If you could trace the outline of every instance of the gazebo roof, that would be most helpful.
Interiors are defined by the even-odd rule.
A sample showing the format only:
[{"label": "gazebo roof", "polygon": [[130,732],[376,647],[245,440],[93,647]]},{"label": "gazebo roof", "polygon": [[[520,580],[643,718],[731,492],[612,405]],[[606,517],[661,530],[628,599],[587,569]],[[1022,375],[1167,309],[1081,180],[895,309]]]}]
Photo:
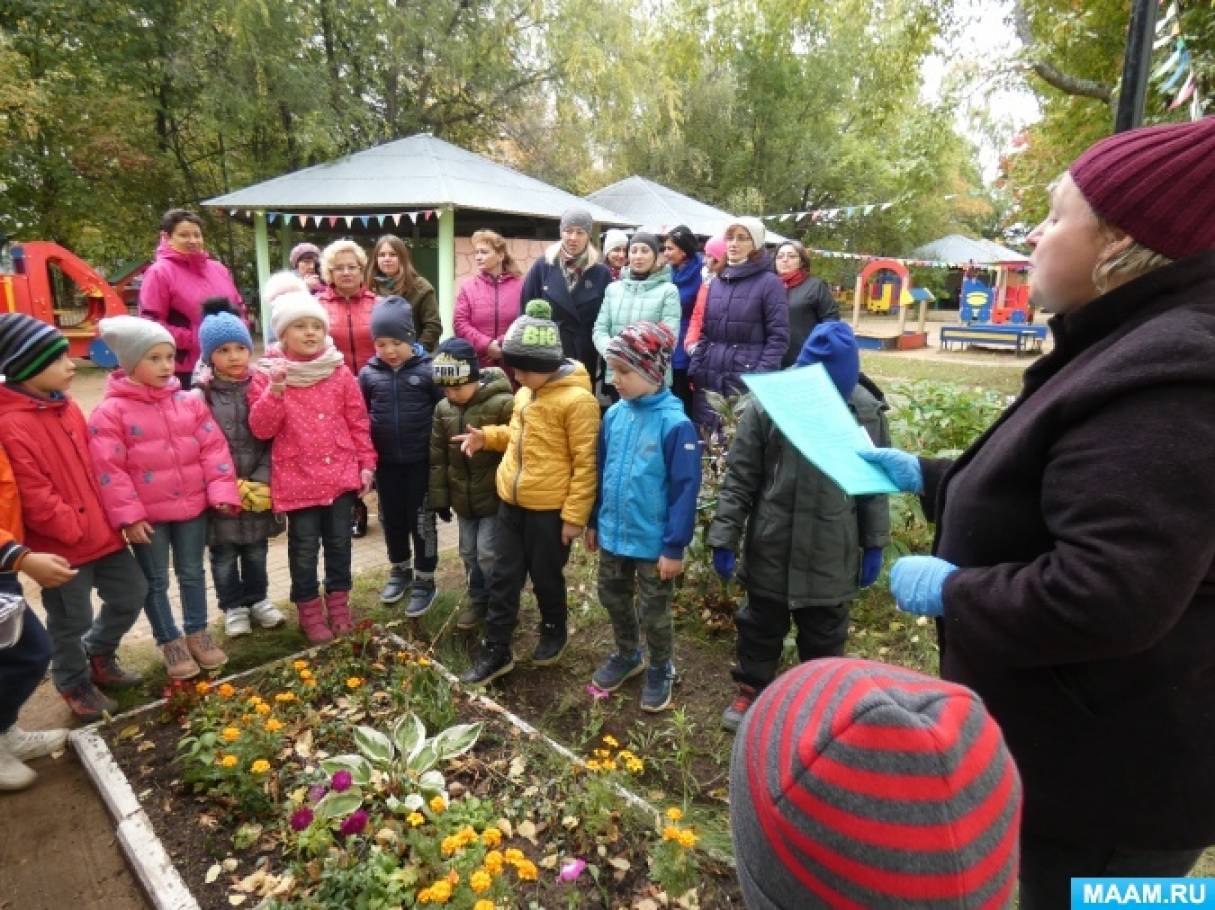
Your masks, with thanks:
[{"label": "gazebo roof", "polygon": [[403,208],[434,209],[446,206],[559,220],[565,210],[576,205],[587,208],[597,223],[628,226],[635,223],[629,218],[428,134],[417,134],[271,179],[202,202],[205,207],[262,210],[389,211]]},{"label": "gazebo roof", "polygon": [[1028,257],[992,241],[983,239],[972,239],[959,234],[952,234],[918,247],[909,255],[913,258],[936,260],[960,264],[972,262],[978,265],[1026,265],[1029,261]]},{"label": "gazebo roof", "polygon": [[[641,226],[664,231],[681,224],[687,225],[696,235],[708,237],[718,234],[734,215],[643,177],[634,175],[589,194],[586,198],[591,201],[628,217]],[[767,235],[770,242],[778,243],[788,239],[768,229]]]}]

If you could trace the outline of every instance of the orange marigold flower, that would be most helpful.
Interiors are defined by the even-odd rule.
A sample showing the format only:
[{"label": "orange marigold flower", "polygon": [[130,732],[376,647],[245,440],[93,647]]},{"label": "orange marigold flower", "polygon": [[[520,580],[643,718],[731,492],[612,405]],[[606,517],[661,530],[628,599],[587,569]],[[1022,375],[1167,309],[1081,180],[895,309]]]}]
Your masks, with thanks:
[{"label": "orange marigold flower", "polygon": [[239,762],[236,756],[231,754],[224,754],[218,761],[221,766],[227,768],[235,767]]},{"label": "orange marigold flower", "polygon": [[237,727],[225,727],[222,732],[221,735],[224,741],[229,743],[234,742],[240,738],[241,732]]},{"label": "orange marigold flower", "polygon": [[470,888],[474,893],[481,894],[488,890],[492,887],[492,878],[486,869],[477,869],[471,875],[469,881]]},{"label": "orange marigold flower", "polygon": [[272,709],[268,704],[260,703],[254,706],[254,710],[259,714],[266,715],[270,713]]},{"label": "orange marigold flower", "polygon": [[295,701],[297,697],[293,692],[282,692],[275,695],[275,700],[278,702],[285,703]]},{"label": "orange marigold flower", "polygon": [[445,798],[441,795],[435,795],[429,802],[430,809],[435,813],[442,813],[446,808],[447,804]]},{"label": "orange marigold flower", "polygon": [[409,824],[413,827],[417,827],[425,823],[425,817],[420,813],[415,811],[409,814],[406,819]]},{"label": "orange marigold flower", "polygon": [[270,762],[264,759],[259,759],[254,761],[250,767],[250,771],[254,774],[263,774],[270,770]]},{"label": "orange marigold flower", "polygon": [[502,874],[505,862],[503,854],[497,850],[490,850],[486,855],[483,861],[483,865],[490,874],[494,876]]},{"label": "orange marigold flower", "polygon": [[196,693],[201,696],[205,696],[211,692],[212,687],[210,683],[206,681],[201,681],[196,683],[194,688]]},{"label": "orange marigold flower", "polygon": [[445,903],[450,899],[452,892],[452,885],[445,879],[441,879],[430,886],[430,899],[437,903]]},{"label": "orange marigold flower", "polygon": [[682,810],[678,807],[669,807],[665,813],[667,818],[673,822],[677,822],[681,820],[683,816]]},{"label": "orange marigold flower", "polygon": [[217,691],[221,697],[230,698],[236,694],[236,689],[230,683],[224,683],[219,686]]},{"label": "orange marigold flower", "polygon": [[264,724],[264,728],[266,731],[271,733],[276,732],[281,729],[284,725],[281,721],[275,718],[268,718]]},{"label": "orange marigold flower", "polygon": [[485,846],[491,848],[499,846],[502,840],[502,833],[497,827],[488,827],[482,832],[481,839]]},{"label": "orange marigold flower", "polygon": [[363,677],[353,676],[346,679],[345,683],[347,688],[353,690],[361,687],[364,683]]},{"label": "orange marigold flower", "polygon": [[495,910],[495,905],[491,900],[481,899],[476,902],[473,907],[473,910]]},{"label": "orange marigold flower", "polygon": [[516,865],[516,874],[521,881],[534,881],[538,880],[538,870],[535,864],[531,860],[526,860]]},{"label": "orange marigold flower", "polygon": [[309,665],[307,661],[302,659],[298,659],[293,662],[293,668],[297,671],[302,671],[307,669]]}]

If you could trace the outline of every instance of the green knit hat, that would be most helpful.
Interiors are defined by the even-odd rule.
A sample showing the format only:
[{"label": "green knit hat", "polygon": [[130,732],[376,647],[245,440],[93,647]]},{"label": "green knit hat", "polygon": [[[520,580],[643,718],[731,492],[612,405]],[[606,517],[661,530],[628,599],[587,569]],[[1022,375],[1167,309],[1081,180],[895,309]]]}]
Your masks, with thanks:
[{"label": "green knit hat", "polygon": [[514,321],[509,328],[502,343],[503,361],[513,368],[532,372],[547,373],[555,372],[565,360],[558,326],[551,318],[552,311],[549,302],[536,298],[526,305],[525,314]]}]

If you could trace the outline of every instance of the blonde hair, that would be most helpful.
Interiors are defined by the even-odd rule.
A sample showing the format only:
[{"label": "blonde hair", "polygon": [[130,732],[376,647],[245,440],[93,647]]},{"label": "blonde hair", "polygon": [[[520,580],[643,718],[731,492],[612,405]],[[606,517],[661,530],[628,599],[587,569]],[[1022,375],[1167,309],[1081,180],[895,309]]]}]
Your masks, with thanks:
[{"label": "blonde hair", "polygon": [[341,253],[353,253],[360,268],[365,270],[367,263],[367,256],[363,248],[352,240],[344,238],[332,242],[325,247],[321,254],[321,279],[327,284],[332,284],[332,275],[331,271],[336,258]]},{"label": "blonde hair", "polygon": [[382,247],[388,245],[397,255],[400,265],[399,273],[392,281],[388,294],[403,297],[412,303],[417,285],[420,277],[413,265],[410,248],[396,235],[388,234],[380,237],[374,245],[372,255],[366,266],[366,284],[378,293],[375,284],[375,279],[380,274],[377,263],[378,255]]},{"label": "blonde hair", "polygon": [[501,257],[501,268],[503,272],[518,276],[522,274],[521,269],[512,256],[503,237],[495,231],[487,229],[480,229],[471,235],[470,242],[474,247],[479,243],[484,243],[490,246]]},{"label": "blonde hair", "polygon": [[[1130,237],[1130,243],[1123,249],[1096,263],[1092,275],[1092,281],[1096,289],[1103,294],[1111,289],[1157,269],[1170,265],[1174,261]],[[1112,240],[1120,234],[1130,236],[1115,225],[1096,214],[1098,231],[1104,236]]]}]

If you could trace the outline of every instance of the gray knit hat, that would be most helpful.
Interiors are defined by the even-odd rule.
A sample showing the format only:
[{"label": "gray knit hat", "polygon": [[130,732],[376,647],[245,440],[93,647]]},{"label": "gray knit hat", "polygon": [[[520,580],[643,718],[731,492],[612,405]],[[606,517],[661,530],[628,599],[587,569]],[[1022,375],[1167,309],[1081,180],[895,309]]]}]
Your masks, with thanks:
[{"label": "gray knit hat", "polygon": [[580,227],[590,236],[593,226],[593,218],[589,211],[580,207],[573,207],[566,210],[561,217],[560,224],[560,230],[563,231],[571,227]]},{"label": "gray knit hat", "polygon": [[376,338],[389,338],[411,344],[416,340],[416,334],[411,306],[405,298],[396,295],[386,297],[374,305],[370,319],[370,331],[373,342]]},{"label": "gray knit hat", "polygon": [[745,715],[733,749],[730,773],[730,816],[740,887],[749,910],[796,910],[853,906],[869,910],[1011,907],[1018,873],[1018,848],[1022,793],[1019,775],[999,728],[975,693],[964,687],[900,668],[858,659],[830,658],[810,661],[792,669],[766,688]]},{"label": "gray knit hat", "polygon": [[551,307],[547,301],[535,298],[527,304],[524,315],[516,319],[509,328],[502,343],[503,362],[516,369],[541,373],[554,372],[565,362],[558,325],[551,319]]},{"label": "gray knit hat", "polygon": [[657,235],[648,232],[638,231],[632,235],[629,242],[629,246],[637,244],[642,244],[648,246],[657,258],[661,248],[660,241]]},{"label": "gray knit hat", "polygon": [[102,339],[114,353],[122,369],[129,373],[151,348],[159,344],[166,343],[176,347],[173,337],[164,326],[147,319],[125,315],[102,318],[98,323]]}]

